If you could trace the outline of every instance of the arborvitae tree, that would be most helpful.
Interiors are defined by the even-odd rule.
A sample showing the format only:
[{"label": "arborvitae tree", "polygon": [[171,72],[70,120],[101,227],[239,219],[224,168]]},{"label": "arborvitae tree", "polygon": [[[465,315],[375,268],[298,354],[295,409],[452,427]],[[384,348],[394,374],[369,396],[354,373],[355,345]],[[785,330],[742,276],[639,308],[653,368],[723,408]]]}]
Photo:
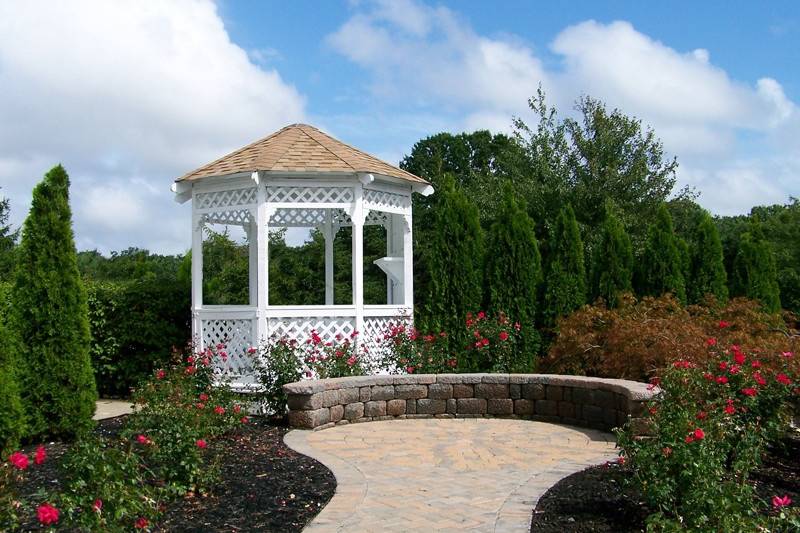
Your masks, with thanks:
[{"label": "arborvitae tree", "polygon": [[18,234],[18,230],[12,230],[10,225],[8,224],[10,205],[8,198],[0,199],[0,281],[10,281],[13,274],[14,259],[13,258],[15,246]]},{"label": "arborvitae tree", "polygon": [[607,202],[605,206],[605,217],[600,230],[600,241],[593,254],[592,269],[592,299],[603,298],[609,307],[616,307],[620,293],[632,292],[633,260],[631,241],[621,222],[615,213],[611,203]]},{"label": "arborvitae tree", "polygon": [[655,223],[649,227],[647,240],[637,273],[637,288],[639,293],[643,295],[658,296],[668,292],[673,294],[681,303],[686,303],[686,292],[684,274],[684,264],[679,243],[673,229],[671,217],[666,206],[662,205],[658,211]]},{"label": "arborvitae tree", "polygon": [[568,205],[561,210],[551,237],[545,286],[544,309],[544,322],[549,326],[554,326],[558,318],[568,314],[586,303],[586,274],[584,264],[584,250],[579,228],[572,207]]},{"label": "arborvitae tree", "polygon": [[34,188],[30,212],[23,226],[21,242],[18,249],[15,283],[12,290],[13,320],[23,347],[21,362],[21,392],[24,406],[29,417],[30,432],[34,435],[74,435],[91,428],[97,394],[89,354],[90,338],[86,295],[78,270],[69,202],[69,178],[63,167],[58,165],[46,174],[43,181]]},{"label": "arborvitae tree", "polygon": [[522,323],[533,323],[536,316],[537,304],[537,288],[542,279],[541,258],[535,233],[534,222],[529,216],[523,201],[518,201],[511,186],[504,188],[504,196],[497,215],[490,228],[487,251],[484,303],[490,312],[495,313],[502,311],[507,313],[509,317]]},{"label": "arborvitae tree", "polygon": [[466,342],[464,322],[467,313],[477,311],[481,303],[482,279],[483,238],[477,207],[461,190],[457,189],[452,178],[444,179],[440,190],[436,192],[439,197],[433,214],[431,242],[427,250],[424,264],[427,268],[430,276],[429,293],[417,321],[419,328],[428,331],[444,331],[448,333],[452,350],[462,350]]},{"label": "arborvitae tree", "polygon": [[484,303],[488,311],[495,315],[501,312],[506,313],[510,319],[521,324],[523,341],[512,365],[519,371],[533,371],[540,342],[539,336],[534,327],[537,311],[538,287],[542,280],[541,258],[535,233],[535,224],[528,214],[523,200],[518,201],[511,185],[507,184],[496,216],[491,226],[487,246]]},{"label": "arborvitae tree", "polygon": [[702,303],[707,295],[713,295],[718,302],[723,303],[728,299],[727,276],[724,264],[723,248],[717,227],[709,214],[704,213],[695,230],[691,255],[691,266],[690,275],[687,281],[687,291],[690,303]]},{"label": "arborvitae tree", "polygon": [[779,311],[781,307],[780,300],[780,293],[777,281],[776,267],[774,253],[769,242],[765,240],[759,220],[754,218],[748,232],[742,234],[737,255],[734,264],[732,287],[733,294],[759,300],[769,312]]},{"label": "arborvitae tree", "polygon": [[18,347],[16,342],[16,337],[1,320],[0,323],[0,407],[0,458],[5,456],[4,452],[16,447],[25,431],[25,418],[20,398],[17,377],[17,363],[19,359]]}]

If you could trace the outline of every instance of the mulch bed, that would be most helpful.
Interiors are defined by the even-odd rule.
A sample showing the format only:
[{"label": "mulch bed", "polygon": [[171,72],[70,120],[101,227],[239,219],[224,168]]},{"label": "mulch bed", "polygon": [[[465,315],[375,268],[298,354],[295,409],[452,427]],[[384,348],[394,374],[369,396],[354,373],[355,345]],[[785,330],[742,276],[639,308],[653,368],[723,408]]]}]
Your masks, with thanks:
[{"label": "mulch bed", "polygon": [[[625,481],[631,476],[627,467],[612,463],[592,467],[564,478],[548,490],[542,497],[533,513],[531,531],[548,533],[579,532],[604,532],[627,533],[644,531],[646,518],[650,512],[644,504],[642,495]],[[800,435],[794,434],[769,450],[761,466],[751,477],[758,496],[768,503],[774,495],[788,494],[794,502],[800,502]]]},{"label": "mulch bed", "polygon": [[[290,430],[286,426],[254,417],[251,422],[231,435],[211,443],[209,449],[220,456],[220,480],[209,495],[192,495],[171,503],[154,530],[162,531],[211,532],[267,531],[282,532],[301,531],[306,524],[312,520],[333,496],[336,484],[333,474],[319,462],[293,451],[283,443],[283,436]],[[32,496],[42,488],[52,489],[58,486],[60,459],[68,449],[68,443],[45,443],[49,459],[44,464],[30,469],[21,490],[23,495]],[[101,421],[95,432],[109,436],[115,435],[121,427],[123,417]],[[32,517],[25,530],[41,529]],[[24,451],[33,452],[37,446],[28,446]]]}]

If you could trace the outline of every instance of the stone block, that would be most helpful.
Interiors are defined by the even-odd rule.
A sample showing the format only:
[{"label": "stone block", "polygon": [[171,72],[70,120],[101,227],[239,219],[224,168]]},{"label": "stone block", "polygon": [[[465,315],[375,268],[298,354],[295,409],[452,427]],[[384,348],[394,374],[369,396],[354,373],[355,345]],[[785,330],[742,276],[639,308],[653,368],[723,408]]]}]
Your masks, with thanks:
[{"label": "stone block", "polygon": [[558,401],[558,415],[563,418],[568,418],[572,419],[576,418],[575,413],[575,409],[574,405],[570,402],[564,401]]},{"label": "stone block", "polygon": [[386,411],[388,415],[397,416],[406,414],[406,400],[398,399],[394,399],[387,402]]},{"label": "stone block", "polygon": [[428,385],[396,385],[394,388],[393,398],[402,399],[413,399],[426,398],[428,394]]},{"label": "stone block", "polygon": [[331,422],[338,422],[343,419],[344,415],[344,406],[338,404],[330,407],[330,418]]},{"label": "stone block", "polygon": [[534,412],[534,403],[532,400],[522,399],[514,400],[514,413],[521,416],[531,416]]},{"label": "stone block", "polygon": [[387,400],[395,398],[395,387],[392,385],[380,385],[371,387],[370,400],[374,401],[379,400]]},{"label": "stone block", "polygon": [[327,390],[323,393],[323,407],[330,407],[339,403],[339,390]]},{"label": "stone block", "polygon": [[482,376],[481,381],[482,383],[509,384],[509,374],[486,374]]},{"label": "stone block", "polygon": [[616,416],[617,411],[613,409],[603,409],[603,422],[610,428],[615,427],[617,419],[617,414]]},{"label": "stone block", "polygon": [[416,410],[417,414],[432,414],[430,415],[443,414],[446,412],[446,400],[442,399],[426,399],[417,399],[417,406]]},{"label": "stone block", "polygon": [[406,400],[406,413],[409,414],[416,414],[416,400],[412,399],[408,399],[410,400]]},{"label": "stone block", "polygon": [[563,387],[555,385],[546,385],[546,399],[554,401],[561,401],[563,398]]},{"label": "stone block", "polygon": [[428,398],[433,399],[449,399],[453,397],[453,385],[449,384],[439,383],[434,383],[429,385],[428,386]]},{"label": "stone block", "polygon": [[339,390],[338,393],[339,398],[338,403],[344,405],[360,401],[359,396],[359,388],[345,388]]},{"label": "stone block", "polygon": [[509,385],[509,394],[510,398],[516,400],[516,399],[520,399],[522,398],[521,393],[521,385],[519,384],[513,384],[513,383]]},{"label": "stone block", "polygon": [[452,414],[456,414],[457,412],[457,400],[453,398],[447,400],[447,413]]},{"label": "stone block", "polygon": [[363,402],[370,401],[371,397],[371,388],[369,387],[361,387],[359,390],[359,401]]},{"label": "stone block", "polygon": [[473,384],[480,383],[482,378],[486,374],[442,374],[437,376],[436,383],[447,383],[454,384],[458,383],[467,384]]},{"label": "stone block", "polygon": [[583,418],[588,422],[593,423],[597,423],[602,424],[604,416],[603,414],[603,410],[601,407],[594,405],[583,405]]},{"label": "stone block", "polygon": [[566,386],[562,388],[562,401],[568,402],[572,402],[572,396],[573,388],[571,387],[566,387]]},{"label": "stone block", "polygon": [[351,421],[361,419],[364,415],[364,404],[360,402],[355,402],[347,405],[345,407],[344,415],[346,419]]},{"label": "stone block", "polygon": [[459,398],[457,401],[457,414],[485,414],[487,409],[487,403],[485,399],[481,398]]},{"label": "stone block", "polygon": [[323,393],[316,393],[314,394],[306,394],[300,395],[292,394],[287,397],[287,401],[288,405],[291,410],[315,410],[323,407]]},{"label": "stone block", "polygon": [[386,416],[386,401],[382,400],[375,400],[364,403],[364,415],[367,417],[371,417]]},{"label": "stone block", "polygon": [[451,419],[455,418],[455,415],[446,413],[442,414],[436,414],[435,413],[434,418],[441,419]]},{"label": "stone block", "polygon": [[541,400],[545,399],[545,385],[538,383],[525,383],[521,385],[522,389],[522,398],[529,400]]},{"label": "stone block", "polygon": [[573,403],[578,404],[593,404],[594,402],[593,394],[591,389],[574,387],[572,391],[572,399]]},{"label": "stone block", "polygon": [[480,398],[509,398],[509,388],[508,384],[484,383],[475,384],[475,397]]},{"label": "stone block", "polygon": [[306,429],[312,429],[330,422],[330,413],[328,408],[321,408],[316,410],[302,411],[290,411],[289,416],[289,423],[291,427]]},{"label": "stone block", "polygon": [[615,404],[614,393],[604,390],[594,390],[594,404],[605,409],[615,409]]},{"label": "stone block", "polygon": [[402,384],[431,384],[437,382],[437,375],[433,374],[414,374],[410,375],[402,375],[394,377],[393,382],[395,385]]},{"label": "stone block", "polygon": [[474,392],[473,385],[469,384],[456,384],[458,383],[452,385],[453,389],[453,398],[470,398],[474,397]]},{"label": "stone block", "polygon": [[536,400],[534,406],[536,415],[553,416],[557,416],[558,410],[558,405],[557,401],[551,400]]},{"label": "stone block", "polygon": [[498,399],[494,398],[487,401],[487,413],[494,415],[509,415],[513,414],[514,410],[513,400],[509,398],[503,399]]}]

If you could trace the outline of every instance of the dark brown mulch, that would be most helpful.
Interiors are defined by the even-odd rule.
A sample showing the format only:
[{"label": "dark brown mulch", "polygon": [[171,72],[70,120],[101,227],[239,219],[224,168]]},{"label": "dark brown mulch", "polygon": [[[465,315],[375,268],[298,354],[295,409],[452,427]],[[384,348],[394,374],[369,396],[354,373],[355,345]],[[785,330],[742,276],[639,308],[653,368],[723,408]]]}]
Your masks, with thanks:
[{"label": "dark brown mulch", "polygon": [[[289,429],[283,425],[253,417],[251,423],[236,432],[211,444],[209,448],[220,456],[220,479],[209,495],[191,496],[170,503],[157,526],[157,531],[216,532],[287,532],[300,531],[327,503],[333,495],[336,485],[334,476],[325,466],[310,458],[295,452],[283,444],[283,437]],[[37,501],[36,493],[41,489],[57,489],[60,474],[58,465],[69,445],[61,442],[45,443],[48,459],[44,464],[29,469],[21,489],[21,494]],[[95,432],[109,436],[117,435],[124,417],[101,421]],[[24,529],[29,530],[39,529],[32,516]],[[26,447],[25,452],[33,453],[35,446]]]},{"label": "dark brown mulch", "polygon": [[[543,495],[533,513],[531,531],[548,533],[585,532],[631,533],[645,531],[645,521],[650,511],[644,505],[642,495],[634,488],[625,483],[630,474],[628,468],[615,464],[592,467],[567,477],[558,482]],[[796,434],[786,438],[768,451],[761,466],[751,477],[757,494],[768,506],[772,496],[788,494],[795,502],[800,501],[800,437]]]}]

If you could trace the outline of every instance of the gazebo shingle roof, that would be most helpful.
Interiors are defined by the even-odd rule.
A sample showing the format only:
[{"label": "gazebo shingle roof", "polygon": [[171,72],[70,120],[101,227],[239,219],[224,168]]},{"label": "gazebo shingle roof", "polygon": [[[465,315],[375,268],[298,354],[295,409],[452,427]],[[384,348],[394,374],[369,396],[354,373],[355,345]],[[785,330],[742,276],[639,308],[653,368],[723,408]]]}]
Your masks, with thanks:
[{"label": "gazebo shingle roof", "polygon": [[292,172],[348,172],[373,173],[398,178],[414,183],[427,184],[426,180],[387,163],[340,141],[307,124],[292,124],[268,136],[201,167],[180,177],[175,181],[190,181],[206,177],[230,175],[235,173],[261,171]]}]

